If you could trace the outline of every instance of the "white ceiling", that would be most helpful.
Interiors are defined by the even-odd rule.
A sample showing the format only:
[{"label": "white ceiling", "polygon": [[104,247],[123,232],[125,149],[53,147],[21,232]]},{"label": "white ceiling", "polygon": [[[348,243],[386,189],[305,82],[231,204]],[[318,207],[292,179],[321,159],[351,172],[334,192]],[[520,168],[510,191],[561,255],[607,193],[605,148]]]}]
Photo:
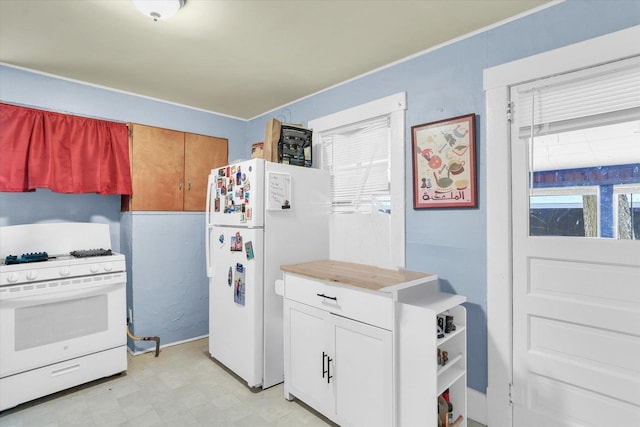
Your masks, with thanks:
[{"label": "white ceiling", "polygon": [[0,0],[0,62],[240,118],[248,119],[389,64],[541,6],[549,0],[244,0],[187,0],[185,7],[169,20],[155,22],[139,13],[129,0]]}]

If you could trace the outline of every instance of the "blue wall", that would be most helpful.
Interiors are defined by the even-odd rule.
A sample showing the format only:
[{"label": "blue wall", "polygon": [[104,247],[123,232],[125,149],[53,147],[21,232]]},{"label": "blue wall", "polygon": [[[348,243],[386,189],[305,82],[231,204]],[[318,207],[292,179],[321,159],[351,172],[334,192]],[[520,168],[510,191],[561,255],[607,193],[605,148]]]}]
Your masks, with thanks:
[{"label": "blue wall", "polygon": [[[265,122],[272,117],[290,118],[293,123],[307,123],[311,120],[401,91],[407,91],[405,158],[406,170],[406,269],[438,273],[442,289],[468,296],[468,385],[484,393],[487,385],[487,371],[486,192],[486,160],[485,113],[483,86],[483,70],[487,68],[640,24],[640,1],[568,0],[552,7],[398,64],[271,112],[253,120],[248,125],[248,142],[263,141]],[[411,126],[457,116],[476,112],[478,189],[479,203],[477,209],[413,210],[412,194]]]},{"label": "blue wall", "polygon": [[[306,123],[310,120],[402,91],[408,93],[408,108],[406,114],[406,256],[408,269],[438,273],[443,289],[466,295],[468,299],[468,385],[484,393],[487,384],[486,273],[486,159],[485,116],[482,72],[486,68],[640,24],[640,0],[568,0],[550,8],[441,48],[271,112],[248,122],[88,86],[0,66],[0,100],[114,120],[128,121],[229,138],[230,159],[247,158],[252,143],[263,140],[265,123],[269,118],[282,116],[292,123]],[[142,260],[132,268],[134,277],[156,278],[165,286],[154,288],[151,282],[140,285],[141,299],[149,298],[159,306],[171,307],[175,295],[167,290],[167,281],[146,262],[143,248],[161,245],[179,248],[189,244],[199,245],[200,233],[195,230],[185,241],[183,225],[195,221],[181,214],[147,218],[127,214],[120,219],[119,198],[93,195],[60,195],[42,191],[30,194],[0,194],[0,226],[50,220],[93,220],[111,223],[113,235],[123,234],[125,242],[134,241],[131,248],[122,248]],[[477,113],[477,139],[479,207],[475,209],[440,210],[413,210],[412,200],[410,126],[469,113]],[[206,326],[193,319],[182,324],[188,330],[184,333],[174,331],[180,307],[165,319],[158,317],[151,326],[135,312],[136,327],[141,328],[140,335],[166,335],[165,343],[206,334]],[[208,309],[196,282],[188,299],[195,305],[183,310],[204,313]],[[181,230],[182,234],[155,238],[155,232],[144,227],[148,220],[163,228]],[[194,268],[204,270],[204,262],[201,256],[202,262],[194,261]],[[141,308],[154,317],[154,307]],[[180,284],[181,278],[170,279]]]},{"label": "blue wall", "polygon": [[[204,253],[204,214],[200,213],[120,214],[120,196],[103,196],[95,194],[58,194],[45,189],[30,193],[0,193],[0,226],[40,222],[56,222],[69,221],[109,223],[113,249],[126,254],[128,275],[127,306],[133,310],[132,332],[139,336],[160,336],[162,345],[208,335],[208,282],[206,276]],[[116,121],[131,122],[229,139],[229,159],[250,157],[246,147],[246,121],[65,80],[0,65],[0,99],[5,102]],[[130,342],[129,347],[135,352],[154,347],[152,342]]]}]

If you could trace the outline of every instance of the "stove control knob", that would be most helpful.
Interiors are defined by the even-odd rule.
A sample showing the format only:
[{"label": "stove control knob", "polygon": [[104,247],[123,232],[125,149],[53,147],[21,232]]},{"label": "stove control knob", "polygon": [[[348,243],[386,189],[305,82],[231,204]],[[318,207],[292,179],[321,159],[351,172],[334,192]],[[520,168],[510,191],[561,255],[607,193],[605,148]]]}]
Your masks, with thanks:
[{"label": "stove control knob", "polygon": [[26,276],[27,280],[34,280],[37,278],[38,274],[39,273],[35,270],[31,270],[27,272]]},{"label": "stove control knob", "polygon": [[104,270],[108,272],[112,270],[113,268],[113,267],[112,263],[108,262],[110,263],[105,263],[104,266]]},{"label": "stove control knob", "polygon": [[62,267],[59,272],[60,276],[64,277],[69,276],[70,272],[70,268],[68,267]]},{"label": "stove control knob", "polygon": [[11,272],[7,278],[7,279],[9,283],[14,283],[18,281],[19,277],[17,273],[13,272],[12,274]]},{"label": "stove control knob", "polygon": [[97,273],[99,270],[99,266],[96,264],[91,264],[90,269],[91,273]]}]

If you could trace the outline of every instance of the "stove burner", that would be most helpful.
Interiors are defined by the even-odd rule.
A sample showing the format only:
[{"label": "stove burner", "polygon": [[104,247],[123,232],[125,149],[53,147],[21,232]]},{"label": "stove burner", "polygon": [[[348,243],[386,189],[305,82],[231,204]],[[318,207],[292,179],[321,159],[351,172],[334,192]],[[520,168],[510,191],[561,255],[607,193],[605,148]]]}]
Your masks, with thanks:
[{"label": "stove burner", "polygon": [[111,249],[105,249],[100,248],[100,249],[79,250],[71,251],[69,254],[77,258],[93,257],[100,256],[112,255],[113,254]]},{"label": "stove burner", "polygon": [[10,255],[5,258],[5,265],[18,264],[26,263],[47,261],[49,258],[47,252],[39,252],[37,253],[32,253],[24,254],[19,257],[14,255]]}]

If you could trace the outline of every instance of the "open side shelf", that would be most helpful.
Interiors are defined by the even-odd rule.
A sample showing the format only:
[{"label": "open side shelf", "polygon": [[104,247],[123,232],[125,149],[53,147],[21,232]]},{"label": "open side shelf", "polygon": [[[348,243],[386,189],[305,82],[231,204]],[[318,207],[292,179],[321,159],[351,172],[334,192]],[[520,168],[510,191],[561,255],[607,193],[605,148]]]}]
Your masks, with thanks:
[{"label": "open side shelf", "polygon": [[463,325],[455,324],[457,329],[453,332],[446,334],[443,338],[439,338],[437,341],[437,346],[439,347],[448,341],[464,332],[465,330],[465,326]]},{"label": "open side shelf", "polygon": [[457,363],[462,360],[463,356],[461,353],[456,356],[448,361],[446,365],[439,367],[438,371],[437,372],[438,378]]},{"label": "open side shelf", "polygon": [[465,371],[461,368],[456,367],[452,367],[451,369],[446,370],[443,374],[438,376],[438,380],[437,395],[442,394],[446,389],[450,387],[458,380],[465,375]]}]

